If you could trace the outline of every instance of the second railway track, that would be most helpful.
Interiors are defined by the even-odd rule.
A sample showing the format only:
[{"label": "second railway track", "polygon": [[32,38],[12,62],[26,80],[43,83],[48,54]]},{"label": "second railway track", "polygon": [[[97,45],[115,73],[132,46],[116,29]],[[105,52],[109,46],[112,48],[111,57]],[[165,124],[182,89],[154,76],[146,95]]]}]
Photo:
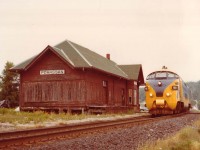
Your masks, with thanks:
[{"label": "second railway track", "polygon": [[0,135],[0,149],[3,148],[10,148],[22,145],[30,144],[30,145],[38,142],[42,142],[49,141],[57,139],[69,139],[79,137],[83,135],[84,134],[92,134],[92,132],[100,130],[105,130],[111,128],[118,127],[122,127],[126,125],[132,125],[130,126],[143,124],[151,122],[170,118],[180,116],[185,114],[179,114],[177,115],[167,116],[161,117],[157,117],[153,118],[149,116],[135,117],[123,119],[105,121],[101,121],[88,123],[84,123],[72,125],[66,125],[51,127],[45,128],[31,129],[19,131],[1,132]]}]

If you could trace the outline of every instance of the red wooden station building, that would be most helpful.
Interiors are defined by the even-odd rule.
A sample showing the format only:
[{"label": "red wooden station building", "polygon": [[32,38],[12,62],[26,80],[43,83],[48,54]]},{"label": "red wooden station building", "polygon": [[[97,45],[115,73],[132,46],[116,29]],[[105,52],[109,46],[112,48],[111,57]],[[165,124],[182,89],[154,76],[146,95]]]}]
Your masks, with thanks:
[{"label": "red wooden station building", "polygon": [[10,69],[20,74],[20,110],[52,110],[60,112],[82,111],[118,111],[132,109],[136,111],[139,110],[139,86],[144,84],[142,65],[117,65],[114,61],[110,60],[110,55],[108,54],[104,57],[84,47],[70,41],[66,40],[55,46],[48,46],[39,54]]}]

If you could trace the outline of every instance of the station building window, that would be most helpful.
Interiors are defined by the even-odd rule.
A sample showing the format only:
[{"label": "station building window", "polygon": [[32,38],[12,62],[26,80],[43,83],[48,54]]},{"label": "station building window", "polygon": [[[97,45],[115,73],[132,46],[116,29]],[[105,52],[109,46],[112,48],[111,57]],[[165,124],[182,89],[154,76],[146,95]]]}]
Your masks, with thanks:
[{"label": "station building window", "polygon": [[129,104],[132,104],[133,91],[132,89],[127,90],[130,92],[128,92],[129,94]]}]

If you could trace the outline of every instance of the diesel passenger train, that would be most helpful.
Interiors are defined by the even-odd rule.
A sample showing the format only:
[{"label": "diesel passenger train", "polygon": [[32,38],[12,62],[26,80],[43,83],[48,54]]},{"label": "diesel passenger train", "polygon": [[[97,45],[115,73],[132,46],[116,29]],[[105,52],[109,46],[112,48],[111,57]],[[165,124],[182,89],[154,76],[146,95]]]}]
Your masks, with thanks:
[{"label": "diesel passenger train", "polygon": [[165,66],[161,69],[163,70],[156,71],[151,73],[147,76],[145,89],[146,99],[146,106],[149,110],[149,112],[153,115],[158,115],[173,114],[180,113],[184,111],[188,111],[191,107],[190,100],[190,91],[188,87],[180,77],[180,76],[175,73],[176,72],[169,71]]}]

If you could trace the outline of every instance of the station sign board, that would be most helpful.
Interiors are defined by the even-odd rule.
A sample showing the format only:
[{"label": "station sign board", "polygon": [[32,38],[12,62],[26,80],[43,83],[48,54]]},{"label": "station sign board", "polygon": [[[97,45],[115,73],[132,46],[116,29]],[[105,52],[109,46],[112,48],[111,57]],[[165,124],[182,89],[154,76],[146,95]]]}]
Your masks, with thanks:
[{"label": "station sign board", "polygon": [[61,74],[65,74],[65,70],[40,70],[40,75],[52,75]]}]

